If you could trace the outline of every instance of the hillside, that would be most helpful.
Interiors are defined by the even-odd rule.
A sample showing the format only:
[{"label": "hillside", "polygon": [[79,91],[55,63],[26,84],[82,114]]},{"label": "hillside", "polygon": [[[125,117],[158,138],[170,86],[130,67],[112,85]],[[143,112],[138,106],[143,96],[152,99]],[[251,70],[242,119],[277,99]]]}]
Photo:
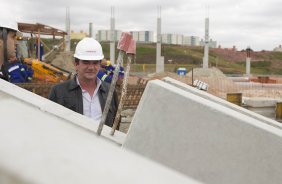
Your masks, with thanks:
[{"label": "hillside", "polygon": [[[170,45],[162,44],[162,55],[164,58],[166,66],[165,67],[167,71],[174,71],[178,67],[185,67],[188,71],[192,68],[201,67],[202,63],[203,53],[203,47],[193,47],[174,45]],[[212,67],[217,67],[226,74],[245,74],[245,65],[246,51],[237,51],[230,49],[216,49],[210,49],[209,56],[209,65]],[[252,60],[251,65],[251,73],[258,75],[282,75],[282,52],[260,51],[262,52],[251,52],[251,56]],[[136,65],[131,69],[141,70],[145,63],[147,68],[152,68],[153,72],[155,67],[156,53],[156,44],[142,44],[138,43],[137,46],[137,51],[135,63]],[[110,46],[109,42],[102,42],[102,45],[105,57],[108,59],[110,58],[109,50]],[[76,44],[80,40],[72,40],[71,45],[71,50],[74,50]],[[52,41],[48,40],[50,41],[44,41],[52,48]],[[118,55],[118,51],[116,51],[116,58]],[[56,43],[58,41],[53,41]]]},{"label": "hillside", "polygon": [[[162,54],[165,60],[165,64],[170,65],[181,67],[186,67],[188,71],[193,67],[199,67],[202,65],[203,51],[203,47],[193,47],[173,45],[162,44]],[[209,65],[219,68],[222,71],[227,74],[245,74],[245,69],[246,51],[236,51],[224,49],[210,49],[209,56]],[[262,52],[251,52],[251,56],[252,60],[251,65],[252,66],[251,71],[253,74],[262,75],[282,75],[282,52],[260,51]],[[155,64],[156,56],[156,44],[137,44],[136,64]],[[109,58],[109,43],[102,43],[104,50],[106,58]]]}]

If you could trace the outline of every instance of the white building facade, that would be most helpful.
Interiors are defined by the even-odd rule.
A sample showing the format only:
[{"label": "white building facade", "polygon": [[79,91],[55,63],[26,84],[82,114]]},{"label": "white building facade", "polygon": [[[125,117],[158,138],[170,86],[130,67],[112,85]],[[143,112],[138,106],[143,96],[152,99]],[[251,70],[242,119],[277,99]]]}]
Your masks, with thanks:
[{"label": "white building facade", "polygon": [[[97,34],[96,35],[96,40],[101,41],[110,41],[111,37],[110,38],[111,34],[111,31],[109,30],[98,30]],[[115,41],[118,41],[120,39],[121,35],[121,31],[119,30],[115,30],[115,34],[114,32],[115,37]]]},{"label": "white building facade", "polygon": [[184,36],[183,39],[183,45],[192,46],[200,46],[200,37],[196,36]]},{"label": "white building facade", "polygon": [[168,33],[170,34],[162,34],[161,39],[162,37],[162,43],[166,44],[170,44],[181,45],[183,44],[183,35],[177,34],[172,34]]},{"label": "white building facade", "polygon": [[137,41],[138,42],[153,42],[153,32],[151,31],[131,31],[131,33],[133,37],[133,39]]}]

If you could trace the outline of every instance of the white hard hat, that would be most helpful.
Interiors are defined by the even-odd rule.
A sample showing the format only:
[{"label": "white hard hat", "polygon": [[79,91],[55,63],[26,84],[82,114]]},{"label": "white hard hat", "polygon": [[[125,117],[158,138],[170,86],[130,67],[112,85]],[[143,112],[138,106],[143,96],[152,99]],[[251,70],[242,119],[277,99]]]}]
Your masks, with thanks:
[{"label": "white hard hat", "polygon": [[3,19],[2,17],[0,20],[0,27],[5,28],[6,28],[19,32],[18,27],[18,23],[16,21],[6,18]]},{"label": "white hard hat", "polygon": [[83,38],[77,45],[75,51],[74,57],[79,59],[82,60],[102,60],[104,57],[101,44],[99,42],[92,38]]}]

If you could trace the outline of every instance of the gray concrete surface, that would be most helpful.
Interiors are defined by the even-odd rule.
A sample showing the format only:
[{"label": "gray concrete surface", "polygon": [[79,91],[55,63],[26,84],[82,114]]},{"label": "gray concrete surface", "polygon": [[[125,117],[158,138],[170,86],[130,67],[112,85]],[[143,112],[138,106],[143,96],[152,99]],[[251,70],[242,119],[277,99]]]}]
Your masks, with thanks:
[{"label": "gray concrete surface", "polygon": [[0,80],[0,111],[1,115],[0,126],[0,184],[81,184],[106,183],[111,184],[140,183],[187,183],[196,184],[196,181],[178,173],[139,156],[129,151],[123,150],[119,146],[122,142],[125,135],[117,131],[114,137],[109,137],[110,128],[104,127],[103,136],[98,137],[95,132],[98,126],[98,123],[86,117],[69,110],[44,98],[2,80]]},{"label": "gray concrete surface", "polygon": [[[234,110],[256,119],[270,125],[280,129],[282,129],[282,124],[274,120],[269,118],[270,117],[275,117],[273,113],[275,113],[273,107],[269,108],[261,109],[262,111],[257,112],[253,109],[252,108],[253,111],[248,110],[244,108],[229,102],[225,100],[210,94],[204,91],[199,90],[183,83],[169,77],[165,77],[164,79],[163,77],[163,81],[167,83],[175,86],[186,91],[201,97],[207,99]],[[244,104],[245,102],[247,106],[258,107],[262,107],[266,105],[271,106],[275,104],[277,100],[271,100],[270,102],[266,102],[266,98],[250,98],[248,99],[244,99]],[[263,100],[263,103],[255,102],[254,103],[255,99],[259,99]],[[264,111],[262,110],[265,110],[265,114]]]},{"label": "gray concrete surface", "polygon": [[134,116],[133,121],[129,129],[123,148],[130,150],[156,161],[189,176],[205,183],[216,184],[231,184],[246,183],[250,184],[281,183],[282,179],[282,173],[281,169],[282,161],[282,133],[281,129],[274,127],[247,115],[239,112],[210,99],[206,99],[162,81],[155,80],[148,83],[144,93]]}]

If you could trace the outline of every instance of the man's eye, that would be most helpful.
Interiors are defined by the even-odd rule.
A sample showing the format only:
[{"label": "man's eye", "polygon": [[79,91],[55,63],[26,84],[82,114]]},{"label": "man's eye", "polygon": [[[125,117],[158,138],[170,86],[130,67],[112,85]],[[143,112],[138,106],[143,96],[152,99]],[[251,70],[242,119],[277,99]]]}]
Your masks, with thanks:
[{"label": "man's eye", "polygon": [[83,62],[82,60],[83,64],[89,64],[89,61],[85,60],[87,61],[83,60]]}]

